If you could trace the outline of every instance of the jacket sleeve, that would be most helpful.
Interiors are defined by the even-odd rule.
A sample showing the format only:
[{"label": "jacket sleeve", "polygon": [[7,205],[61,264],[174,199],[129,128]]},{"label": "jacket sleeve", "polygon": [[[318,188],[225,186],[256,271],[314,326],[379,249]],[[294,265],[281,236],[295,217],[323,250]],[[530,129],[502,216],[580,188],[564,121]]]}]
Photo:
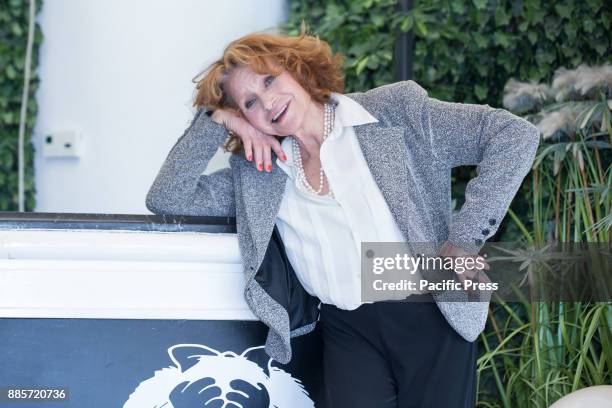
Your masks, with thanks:
[{"label": "jacket sleeve", "polygon": [[202,174],[212,157],[227,138],[228,133],[224,126],[213,121],[206,113],[205,108],[199,108],[196,113],[190,125],[172,147],[147,194],[146,199],[146,206],[151,212],[158,214],[204,216],[235,216],[235,203],[233,182],[230,168],[224,168],[207,175]]},{"label": "jacket sleeve", "polygon": [[413,107],[412,113],[417,112],[419,125],[423,133],[425,142],[430,144],[433,159],[450,168],[463,165],[476,165],[477,176],[468,181],[465,193],[465,201],[458,213],[453,216],[450,224],[448,242],[471,253],[478,253],[486,240],[496,232],[523,180],[530,170],[533,163],[540,140],[540,133],[536,126],[506,110],[486,105],[445,102],[428,96],[426,91],[413,80],[398,82],[399,96],[404,99],[404,106]]}]

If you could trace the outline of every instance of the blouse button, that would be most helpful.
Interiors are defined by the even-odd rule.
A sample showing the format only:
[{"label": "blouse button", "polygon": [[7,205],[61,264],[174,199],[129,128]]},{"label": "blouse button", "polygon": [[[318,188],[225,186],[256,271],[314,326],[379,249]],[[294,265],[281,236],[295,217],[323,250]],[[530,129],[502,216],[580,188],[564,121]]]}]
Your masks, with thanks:
[{"label": "blouse button", "polygon": [[490,230],[488,229],[484,229],[481,231],[484,236],[485,234],[485,236],[489,234]]},{"label": "blouse button", "polygon": [[484,242],[480,239],[475,239],[475,243],[479,245],[483,243]]},{"label": "blouse button", "polygon": [[494,218],[491,218],[488,220],[490,225],[492,226],[495,225],[496,221]]}]

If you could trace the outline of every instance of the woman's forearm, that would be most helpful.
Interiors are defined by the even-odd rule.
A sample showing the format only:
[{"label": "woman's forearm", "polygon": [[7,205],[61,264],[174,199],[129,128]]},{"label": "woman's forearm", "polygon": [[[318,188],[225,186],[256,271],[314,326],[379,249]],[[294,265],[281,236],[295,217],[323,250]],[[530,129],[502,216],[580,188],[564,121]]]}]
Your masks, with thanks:
[{"label": "woman's forearm", "polygon": [[209,175],[202,175],[210,160],[229,135],[224,126],[216,122],[207,115],[204,108],[200,108],[195,115],[193,121],[169,152],[146,196],[146,207],[155,214],[226,216],[235,216],[235,207],[232,176],[229,168],[222,169]]}]

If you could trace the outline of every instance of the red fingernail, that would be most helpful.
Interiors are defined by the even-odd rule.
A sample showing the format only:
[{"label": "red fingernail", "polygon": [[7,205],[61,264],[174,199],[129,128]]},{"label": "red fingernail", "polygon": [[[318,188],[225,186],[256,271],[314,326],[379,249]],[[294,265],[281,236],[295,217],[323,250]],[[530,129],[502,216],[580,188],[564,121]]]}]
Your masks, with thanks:
[{"label": "red fingernail", "polygon": [[286,161],[287,159],[287,157],[284,153],[282,157],[283,161]]},{"label": "red fingernail", "polygon": [[250,161],[252,160],[252,156],[250,154],[248,157],[247,155],[247,160]]},{"label": "red fingernail", "polygon": [[259,163],[257,168],[258,168],[259,171],[262,171],[263,167],[262,163]]},{"label": "red fingernail", "polygon": [[269,163],[267,166],[267,171],[270,172],[272,167]]}]

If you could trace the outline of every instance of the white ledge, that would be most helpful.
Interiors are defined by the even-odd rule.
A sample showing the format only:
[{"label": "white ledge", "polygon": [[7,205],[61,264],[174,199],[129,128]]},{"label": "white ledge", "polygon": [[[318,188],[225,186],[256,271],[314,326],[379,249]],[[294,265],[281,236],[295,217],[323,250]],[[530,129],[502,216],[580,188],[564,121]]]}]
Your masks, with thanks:
[{"label": "white ledge", "polygon": [[236,234],[193,232],[151,232],[108,230],[6,229],[0,231],[0,317],[161,319],[226,320],[257,320],[243,298],[244,276]]}]

